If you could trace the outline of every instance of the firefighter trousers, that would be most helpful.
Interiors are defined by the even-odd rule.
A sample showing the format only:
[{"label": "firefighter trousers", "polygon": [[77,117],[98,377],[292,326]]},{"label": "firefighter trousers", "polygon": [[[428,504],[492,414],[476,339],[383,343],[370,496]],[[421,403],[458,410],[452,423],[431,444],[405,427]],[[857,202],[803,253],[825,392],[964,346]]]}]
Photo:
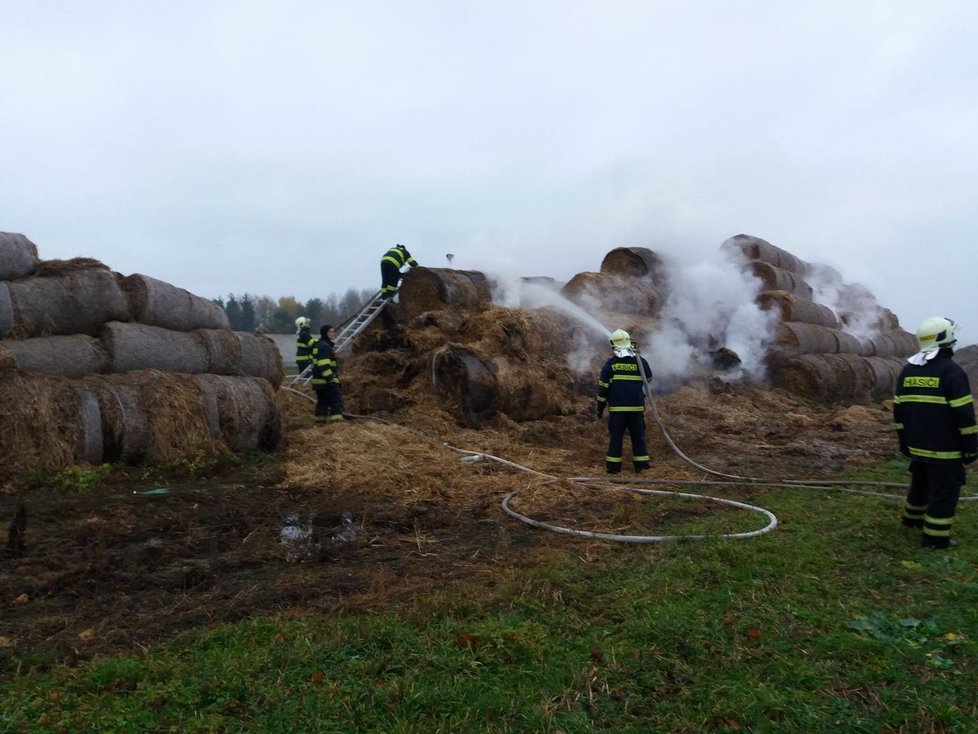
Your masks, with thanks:
[{"label": "firefighter trousers", "polygon": [[318,384],[314,386],[317,399],[315,409],[315,423],[343,420],[343,404],[339,383]]},{"label": "firefighter trousers", "polygon": [[909,468],[911,479],[903,513],[903,524],[912,527],[921,527],[923,531],[923,542],[924,546],[945,547],[949,544],[952,525],[961,488],[966,481],[964,465],[957,463],[937,463],[917,461],[911,461]]},{"label": "firefighter trousers", "polygon": [[633,465],[636,473],[649,468],[650,459],[646,445],[644,411],[613,412],[609,411],[608,421],[609,439],[608,451],[606,458],[606,472],[611,473],[617,473],[621,471],[623,456],[623,448],[624,436],[627,430],[631,440]]},{"label": "firefighter trousers", "polygon": [[381,267],[382,282],[381,293],[382,297],[391,297],[397,292],[401,274],[398,268],[393,264],[386,260],[381,260]]}]

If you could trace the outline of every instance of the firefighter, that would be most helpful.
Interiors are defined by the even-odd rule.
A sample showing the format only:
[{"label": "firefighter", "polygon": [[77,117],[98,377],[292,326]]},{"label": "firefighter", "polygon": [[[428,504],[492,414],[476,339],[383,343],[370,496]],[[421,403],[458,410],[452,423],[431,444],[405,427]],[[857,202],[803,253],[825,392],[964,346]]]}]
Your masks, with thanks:
[{"label": "firefighter", "polygon": [[296,358],[296,364],[299,375],[302,375],[307,368],[311,367],[312,359],[312,350],[315,345],[317,340],[312,336],[310,331],[311,319],[301,316],[294,321],[297,328]]},{"label": "firefighter", "polygon": [[419,265],[403,245],[397,244],[385,253],[381,260],[381,270],[382,280],[381,297],[387,299],[391,298],[396,294],[401,276],[401,270],[405,264],[413,268]]},{"label": "firefighter", "polygon": [[920,351],[908,359],[897,380],[893,411],[900,451],[910,459],[909,470],[911,477],[902,518],[903,526],[922,529],[922,546],[930,548],[947,548],[957,544],[949,538],[961,487],[965,482],[965,465],[978,460],[978,429],[968,375],[951,359],[955,342],[955,323],[949,318],[933,317],[925,320],[917,327],[916,334]]},{"label": "firefighter", "polygon": [[609,413],[608,420],[609,442],[606,460],[606,472],[615,474],[621,472],[624,434],[628,432],[631,440],[633,465],[637,473],[649,468],[650,460],[645,440],[645,383],[652,379],[651,370],[646,360],[639,356],[634,343],[626,331],[619,329],[611,334],[610,342],[613,353],[602,368],[598,381],[596,415],[600,420],[606,407]]},{"label": "firefighter", "polygon": [[320,330],[321,337],[312,350],[312,385],[316,393],[315,422],[320,424],[345,420],[343,413],[343,403],[334,351],[334,341],[335,331],[331,325],[323,325]]}]

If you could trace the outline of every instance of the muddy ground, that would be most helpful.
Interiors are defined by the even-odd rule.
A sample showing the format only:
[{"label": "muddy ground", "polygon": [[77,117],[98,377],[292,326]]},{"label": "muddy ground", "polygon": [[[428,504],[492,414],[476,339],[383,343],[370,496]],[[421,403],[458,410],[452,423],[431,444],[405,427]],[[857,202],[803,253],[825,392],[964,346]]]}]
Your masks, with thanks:
[{"label": "muddy ground", "polygon": [[[610,509],[618,500],[596,488],[592,502],[559,482],[542,485],[543,477],[489,460],[466,462],[461,449],[491,454],[553,477],[601,476],[607,436],[605,425],[592,417],[593,401],[583,398],[575,413],[544,421],[515,423],[500,419],[493,427],[479,431],[462,428],[436,405],[375,420],[365,417],[325,427],[313,426],[310,404],[283,391],[280,395],[286,439],[275,455],[225,468],[203,479],[134,468],[115,470],[104,484],[86,490],[45,487],[6,489],[0,496],[0,546],[19,506],[27,512],[22,546],[0,552],[0,673],[25,657],[29,663],[78,660],[137,649],[196,627],[234,621],[256,614],[324,615],[381,610],[463,579],[491,587],[502,574],[601,543],[534,529],[504,514],[499,504],[507,492],[520,489],[521,510],[539,519],[594,530],[608,530]],[[697,462],[724,472],[764,478],[825,478],[892,458],[896,448],[887,405],[829,406],[805,402],[778,391],[703,384],[661,397],[656,404],[675,443]],[[647,477],[704,478],[672,453],[649,415],[649,444],[655,465]],[[715,492],[733,499],[750,499],[752,488],[740,487]],[[664,533],[668,527],[632,528],[633,532]]]}]

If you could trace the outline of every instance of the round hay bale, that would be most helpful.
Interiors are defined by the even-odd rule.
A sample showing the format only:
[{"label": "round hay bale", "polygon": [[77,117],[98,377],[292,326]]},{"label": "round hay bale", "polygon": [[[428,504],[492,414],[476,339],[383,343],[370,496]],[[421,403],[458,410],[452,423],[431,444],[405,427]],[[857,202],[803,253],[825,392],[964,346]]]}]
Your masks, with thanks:
[{"label": "round hay bale", "polygon": [[784,291],[808,301],[812,300],[813,290],[800,276],[790,271],[763,261],[752,261],[745,268],[762,283],[761,291]]},{"label": "round hay bale", "polygon": [[613,274],[586,272],[576,275],[563,286],[561,294],[587,311],[612,312],[631,315],[654,316],[660,312],[665,300],[663,293],[653,281],[647,279],[627,278]]},{"label": "round hay bale", "polygon": [[771,381],[774,386],[804,397],[829,402],[847,400],[863,400],[870,397],[870,387],[873,373],[863,357],[851,354],[803,354],[789,358],[771,368]]},{"label": "round hay bale", "polygon": [[819,325],[834,329],[839,329],[839,322],[835,313],[828,307],[800,297],[783,290],[765,291],[758,295],[756,301],[761,309],[769,311],[778,311],[783,322],[799,322]]},{"label": "round hay bale", "polygon": [[660,257],[650,249],[642,247],[619,247],[608,252],[603,259],[600,268],[601,273],[637,278],[648,277],[658,281],[664,278],[664,266]]},{"label": "round hay bale", "polygon": [[281,353],[273,340],[264,334],[247,332],[233,332],[240,345],[240,355],[239,374],[244,375],[264,378],[276,389],[280,386],[284,376],[284,368]]},{"label": "round hay bale", "polygon": [[837,353],[839,344],[835,330],[813,324],[794,322],[783,322],[778,325],[776,334],[775,343],[770,352],[769,360],[776,362],[802,354],[826,354]]},{"label": "round hay bale", "polygon": [[103,324],[110,321],[126,321],[130,319],[128,305],[111,272],[100,267],[88,267],[59,276],[26,278],[8,283],[13,320],[8,333],[19,338],[67,334],[83,334],[96,335]]},{"label": "round hay bale", "polygon": [[184,289],[146,275],[134,274],[120,279],[120,285],[127,298],[133,319],[139,322],[179,331],[188,331],[196,329],[230,329],[226,314],[222,308],[212,301],[195,295]]},{"label": "round hay bale", "polygon": [[241,375],[242,340],[232,331],[225,329],[199,329],[194,332],[206,350],[208,367],[206,372],[223,375]]},{"label": "round hay bale", "polygon": [[255,377],[235,377],[204,374],[193,378],[201,391],[206,403],[205,414],[210,430],[214,428],[215,422],[222,440],[231,451],[237,453],[255,450],[273,451],[281,440],[281,418],[274,391],[266,379]]},{"label": "round hay bale", "polygon": [[22,234],[0,232],[0,280],[11,280],[31,275],[36,270],[38,263],[38,254],[36,246]]},{"label": "round hay bale", "polygon": [[898,377],[905,363],[901,360],[887,357],[870,356],[865,359],[873,372],[874,382],[872,389],[872,395],[876,398],[888,398],[894,395]]},{"label": "round hay bale", "polygon": [[189,376],[152,370],[144,370],[121,375],[88,376],[85,381],[97,396],[102,415],[104,452],[107,459],[130,464],[150,463],[170,465],[227,454],[226,447],[211,433],[205,396],[197,382]]},{"label": "round hay bale", "polygon": [[890,330],[873,335],[867,339],[873,356],[882,357],[906,357],[918,352],[918,343],[915,335],[901,330]]},{"label": "round hay bale", "polygon": [[103,440],[103,453],[107,462],[135,465],[142,463],[147,458],[149,443],[149,429],[147,411],[142,404],[140,388],[139,384],[122,376],[90,376],[84,379],[97,398],[102,418]]},{"label": "round hay bale", "polygon": [[405,273],[399,291],[399,303],[406,318],[410,319],[426,311],[439,310],[448,306],[469,310],[477,310],[492,302],[491,287],[482,272],[436,268],[416,267]]},{"label": "round hay bale", "polygon": [[104,325],[100,336],[109,356],[109,372],[120,373],[149,369],[195,374],[208,372],[208,354],[204,345],[195,333],[176,331],[139,323],[110,322]]},{"label": "round hay bale", "polygon": [[431,358],[430,377],[436,394],[453,402],[461,416],[464,425],[480,427],[495,416],[497,391],[496,368],[490,361],[484,361],[471,350],[459,344],[449,343],[432,353]]},{"label": "round hay bale", "polygon": [[63,470],[79,460],[96,462],[100,460],[95,439],[92,435],[97,420],[88,401],[70,380],[43,375],[32,375],[11,371],[0,380],[0,479],[19,479],[34,471],[53,472]]},{"label": "round hay bale", "polygon": [[803,277],[809,268],[808,263],[760,238],[744,234],[739,234],[724,241],[721,246],[722,249],[730,249],[741,252],[748,260],[761,261]]},{"label": "round hay bale", "polygon": [[103,428],[101,411],[96,393],[88,386],[80,382],[76,387],[79,397],[79,432],[76,444],[75,456],[76,460],[92,465],[102,464],[104,458]]},{"label": "round hay bale", "polygon": [[0,339],[6,338],[9,333],[13,330],[14,324],[14,320],[13,307],[8,287],[6,283],[0,281]]},{"label": "round hay bale", "polygon": [[100,341],[88,335],[70,335],[66,336],[36,337],[22,340],[11,339],[0,342],[0,349],[11,362],[15,368],[25,372],[33,372],[60,375],[64,377],[79,377],[86,374],[107,372],[109,365],[109,357]]},{"label": "round hay bale", "polygon": [[492,360],[495,370],[497,392],[496,397],[496,407],[498,411],[505,414],[515,421],[536,420],[556,415],[561,415],[564,411],[563,406],[569,404],[570,400],[564,388],[566,382],[559,382],[551,375],[524,362],[518,362],[505,357],[499,357]]},{"label": "round hay bale", "polygon": [[854,354],[862,356],[869,356],[873,354],[873,347],[870,341],[842,331],[835,330],[835,335],[838,342],[837,352]]}]

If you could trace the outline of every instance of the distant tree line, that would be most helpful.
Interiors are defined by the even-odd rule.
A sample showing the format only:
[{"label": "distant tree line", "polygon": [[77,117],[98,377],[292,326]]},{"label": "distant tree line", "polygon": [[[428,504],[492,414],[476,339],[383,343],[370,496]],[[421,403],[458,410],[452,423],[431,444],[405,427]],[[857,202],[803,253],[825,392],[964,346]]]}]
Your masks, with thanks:
[{"label": "distant tree line", "polygon": [[260,331],[266,333],[291,333],[295,331],[295,319],[302,315],[311,319],[313,332],[317,333],[320,326],[326,324],[338,326],[357,314],[375,292],[370,290],[359,290],[350,288],[341,296],[332,294],[324,299],[313,298],[303,303],[291,296],[281,297],[276,301],[267,296],[256,296],[249,294],[232,294],[212,300],[226,312],[232,331]]}]

